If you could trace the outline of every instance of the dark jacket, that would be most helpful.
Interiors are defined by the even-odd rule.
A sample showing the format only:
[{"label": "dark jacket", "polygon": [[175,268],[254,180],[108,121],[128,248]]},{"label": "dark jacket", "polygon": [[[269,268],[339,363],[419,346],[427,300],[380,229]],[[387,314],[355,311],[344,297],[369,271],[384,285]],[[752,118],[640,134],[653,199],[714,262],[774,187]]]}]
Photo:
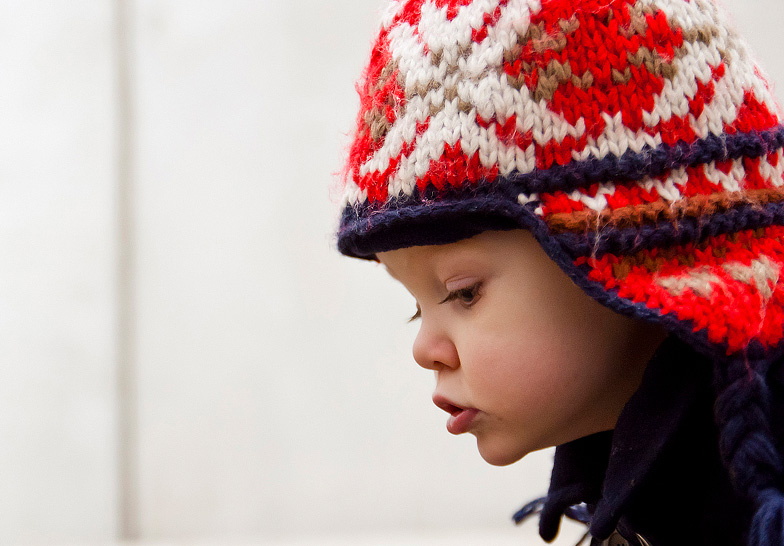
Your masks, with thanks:
[{"label": "dark jacket", "polygon": [[[590,531],[597,544],[617,531],[632,545],[668,546],[725,545],[744,545],[753,512],[753,504],[735,493],[719,455],[716,425],[713,418],[712,362],[672,336],[660,346],[647,368],[641,386],[624,408],[614,431],[602,432],[559,446],[556,452],[550,488],[540,518],[540,534],[546,540],[552,540],[557,533],[562,515],[573,505],[586,502],[585,510],[590,516]],[[784,409],[780,366],[774,366],[771,381],[774,397],[773,412],[774,434],[781,441]]]}]

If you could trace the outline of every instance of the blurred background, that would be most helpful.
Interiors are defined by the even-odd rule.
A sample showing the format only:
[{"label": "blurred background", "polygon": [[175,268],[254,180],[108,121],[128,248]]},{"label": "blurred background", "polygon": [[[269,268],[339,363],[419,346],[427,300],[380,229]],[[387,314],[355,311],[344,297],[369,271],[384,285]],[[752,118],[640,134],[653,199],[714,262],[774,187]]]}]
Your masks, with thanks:
[{"label": "blurred background", "polygon": [[[481,545],[536,544],[536,521],[515,529],[509,516],[525,502],[546,492],[553,452],[538,452],[512,467],[494,468],[481,461],[472,438],[447,435],[444,414],[431,404],[432,374],[416,367],[409,353],[416,326],[407,324],[414,302],[379,266],[340,257],[334,249],[336,205],[328,190],[341,166],[358,107],[354,84],[366,60],[379,16],[380,1],[253,0],[6,0],[0,3],[0,544],[40,545],[181,544],[360,545]],[[784,6],[780,0],[725,0],[772,80],[784,83]],[[569,526],[557,544],[574,544],[582,531]]]}]

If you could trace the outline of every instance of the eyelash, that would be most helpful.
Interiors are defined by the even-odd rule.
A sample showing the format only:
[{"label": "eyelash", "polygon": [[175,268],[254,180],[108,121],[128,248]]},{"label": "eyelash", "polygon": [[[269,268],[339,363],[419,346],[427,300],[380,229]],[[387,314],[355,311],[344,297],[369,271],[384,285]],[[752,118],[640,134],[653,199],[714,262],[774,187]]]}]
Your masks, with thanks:
[{"label": "eyelash", "polygon": [[[439,303],[441,304],[453,301],[460,301],[460,304],[466,308],[471,308],[479,297],[479,292],[481,287],[481,283],[477,283],[474,285],[456,290],[449,293],[446,298]],[[416,312],[408,321],[409,323],[421,318],[421,310],[418,305]]]},{"label": "eyelash", "polygon": [[453,301],[459,301],[460,304],[467,308],[469,308],[475,304],[479,296],[479,291],[481,287],[481,283],[476,283],[476,284],[450,292],[445,299],[439,303],[445,303]]}]

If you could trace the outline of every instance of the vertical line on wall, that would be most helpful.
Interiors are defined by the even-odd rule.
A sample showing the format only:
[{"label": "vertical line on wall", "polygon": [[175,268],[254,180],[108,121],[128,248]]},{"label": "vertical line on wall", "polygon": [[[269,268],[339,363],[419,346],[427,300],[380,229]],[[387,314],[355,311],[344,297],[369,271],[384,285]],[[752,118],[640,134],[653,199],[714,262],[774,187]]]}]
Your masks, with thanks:
[{"label": "vertical line on wall", "polygon": [[135,286],[134,162],[133,61],[133,0],[115,0],[116,97],[117,141],[117,232],[118,239],[117,270],[117,349],[118,361],[117,384],[117,414],[118,418],[117,435],[117,520],[118,538],[122,540],[134,540],[140,538],[139,509],[137,390],[135,338],[136,331]]}]

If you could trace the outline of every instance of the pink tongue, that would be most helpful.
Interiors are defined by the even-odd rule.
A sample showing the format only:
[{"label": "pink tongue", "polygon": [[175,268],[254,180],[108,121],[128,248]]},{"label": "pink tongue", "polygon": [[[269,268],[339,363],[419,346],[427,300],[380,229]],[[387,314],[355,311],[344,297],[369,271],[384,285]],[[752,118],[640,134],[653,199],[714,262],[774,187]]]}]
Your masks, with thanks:
[{"label": "pink tongue", "polygon": [[449,433],[457,435],[468,431],[474,419],[478,413],[478,410],[474,409],[468,409],[459,411],[450,417],[447,422],[447,429]]}]

